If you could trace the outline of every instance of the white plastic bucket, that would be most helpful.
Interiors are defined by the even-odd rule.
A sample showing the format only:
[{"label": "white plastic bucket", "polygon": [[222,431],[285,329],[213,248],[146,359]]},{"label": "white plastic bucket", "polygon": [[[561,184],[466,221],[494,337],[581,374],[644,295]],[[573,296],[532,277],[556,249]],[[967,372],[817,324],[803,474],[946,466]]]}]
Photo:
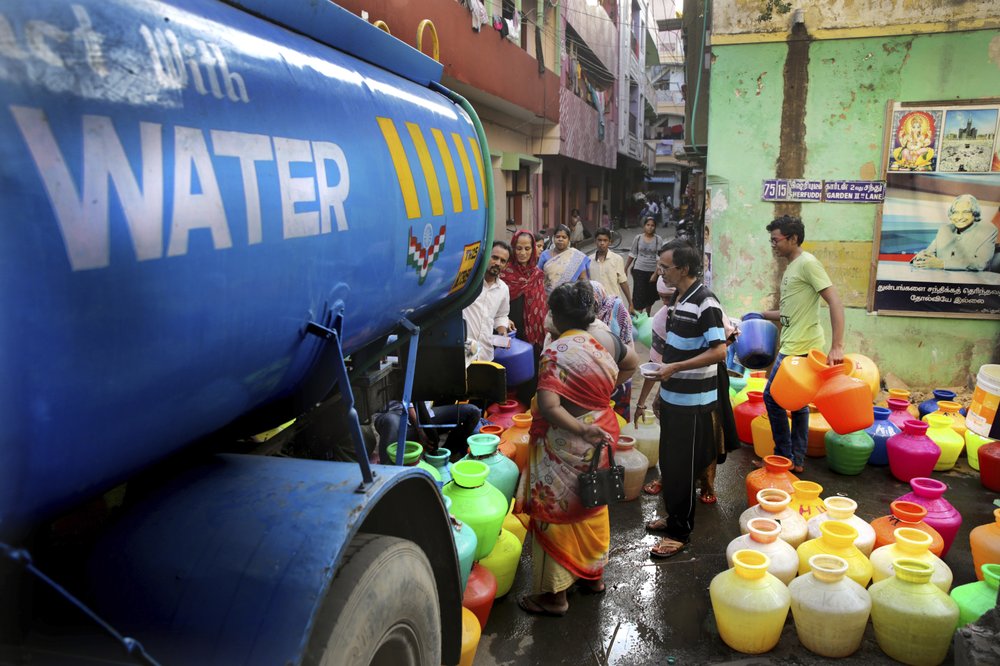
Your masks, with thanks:
[{"label": "white plastic bucket", "polygon": [[966,421],[967,428],[983,437],[997,438],[997,434],[990,434],[995,424],[1000,431],[1000,425],[997,421],[997,413],[1000,406],[1000,365],[995,364],[982,365],[977,376],[977,381],[971,404],[968,410]]}]

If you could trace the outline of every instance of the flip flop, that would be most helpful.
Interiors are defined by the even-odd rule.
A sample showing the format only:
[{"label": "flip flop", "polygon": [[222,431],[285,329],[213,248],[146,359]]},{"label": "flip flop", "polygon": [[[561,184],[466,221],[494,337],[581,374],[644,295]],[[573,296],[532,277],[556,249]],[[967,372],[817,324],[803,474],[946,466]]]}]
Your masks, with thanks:
[{"label": "flip flop", "polygon": [[794,465],[791,471],[797,474],[805,473],[804,472],[804,467],[801,465]]},{"label": "flip flop", "polygon": [[524,611],[530,614],[535,615],[553,617],[563,617],[568,610],[568,606],[563,609],[553,609],[542,606],[534,597],[526,595],[521,597],[518,601],[518,606]]},{"label": "flip flop", "polygon": [[646,484],[642,487],[643,492],[649,495],[659,495],[662,489],[662,481],[658,479]]},{"label": "flip flop", "polygon": [[659,532],[664,532],[668,529],[666,519],[661,517],[662,518],[656,518],[646,523],[646,528],[648,531]]},{"label": "flip flop", "polygon": [[[657,559],[666,559],[672,557],[685,549],[690,542],[677,540],[667,537],[655,545],[650,550],[650,557]],[[664,542],[668,542],[667,550],[662,549]],[[675,547],[670,544],[677,544]]]},{"label": "flip flop", "polygon": [[705,493],[699,495],[699,499],[702,503],[709,504],[713,504],[717,502],[717,496],[712,493]]}]

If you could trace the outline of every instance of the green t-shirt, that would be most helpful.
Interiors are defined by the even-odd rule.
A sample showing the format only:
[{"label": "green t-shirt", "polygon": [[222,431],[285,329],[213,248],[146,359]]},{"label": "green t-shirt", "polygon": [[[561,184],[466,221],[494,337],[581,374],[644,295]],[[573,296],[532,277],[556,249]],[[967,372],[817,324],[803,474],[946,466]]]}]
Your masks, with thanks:
[{"label": "green t-shirt", "polygon": [[780,317],[782,328],[780,342],[780,353],[787,355],[804,355],[814,348],[825,352],[825,336],[819,321],[819,303],[821,299],[819,292],[831,286],[832,283],[821,263],[815,256],[808,252],[803,253],[788,265],[781,280]]}]

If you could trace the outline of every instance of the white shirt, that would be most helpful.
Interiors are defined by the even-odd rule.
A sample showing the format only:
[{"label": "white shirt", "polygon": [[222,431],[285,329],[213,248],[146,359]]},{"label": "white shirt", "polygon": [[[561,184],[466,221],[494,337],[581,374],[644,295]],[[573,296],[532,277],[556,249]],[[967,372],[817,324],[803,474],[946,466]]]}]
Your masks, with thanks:
[{"label": "white shirt", "polygon": [[478,347],[471,356],[467,355],[466,361],[492,361],[494,357],[492,338],[495,329],[501,326],[506,327],[509,321],[510,303],[509,288],[503,280],[498,278],[492,283],[484,281],[482,291],[475,301],[463,310],[463,318],[466,324],[467,339],[476,343],[473,347]]}]

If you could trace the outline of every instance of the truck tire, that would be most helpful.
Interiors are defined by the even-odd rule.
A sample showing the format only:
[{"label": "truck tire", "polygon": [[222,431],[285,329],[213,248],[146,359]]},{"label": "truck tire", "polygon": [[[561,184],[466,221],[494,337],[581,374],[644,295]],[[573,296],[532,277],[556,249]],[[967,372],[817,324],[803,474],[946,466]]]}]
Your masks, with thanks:
[{"label": "truck tire", "polygon": [[441,637],[440,614],[436,581],[425,553],[413,542],[393,537],[362,533],[357,535],[349,545],[340,568],[331,584],[314,623],[304,663],[325,666],[439,666],[441,662]]}]

